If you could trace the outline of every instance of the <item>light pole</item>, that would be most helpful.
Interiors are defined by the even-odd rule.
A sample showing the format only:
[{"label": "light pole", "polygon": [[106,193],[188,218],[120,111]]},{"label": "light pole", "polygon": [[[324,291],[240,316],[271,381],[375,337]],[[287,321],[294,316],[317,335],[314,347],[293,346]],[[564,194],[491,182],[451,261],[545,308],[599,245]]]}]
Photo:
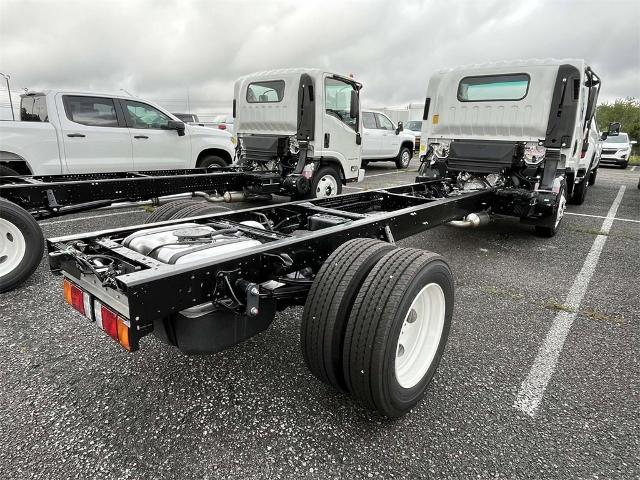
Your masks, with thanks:
[{"label": "light pole", "polygon": [[4,77],[6,82],[8,95],[9,96],[9,100],[12,116],[12,118],[15,122],[15,113],[13,109],[9,80],[10,79],[10,75],[2,73],[0,73],[1,76]]}]

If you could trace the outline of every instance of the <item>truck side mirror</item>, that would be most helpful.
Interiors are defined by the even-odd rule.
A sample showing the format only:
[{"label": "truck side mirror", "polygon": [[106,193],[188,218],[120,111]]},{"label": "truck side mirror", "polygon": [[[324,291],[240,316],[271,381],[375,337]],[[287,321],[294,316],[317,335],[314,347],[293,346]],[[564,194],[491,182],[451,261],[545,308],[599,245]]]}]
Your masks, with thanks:
[{"label": "truck side mirror", "polygon": [[637,143],[637,141],[635,140],[631,140],[630,143],[632,145],[636,145]]},{"label": "truck side mirror", "polygon": [[185,134],[185,125],[183,122],[174,120],[169,120],[168,124],[167,125],[167,129],[173,130],[177,130],[178,136],[184,136]]},{"label": "truck side mirror", "polygon": [[618,136],[620,132],[621,125],[620,122],[613,122],[609,124],[607,135],[610,136]]},{"label": "truck side mirror", "polygon": [[359,98],[358,94],[356,90],[351,90],[350,105],[350,110],[349,114],[350,118],[354,119],[357,118],[359,111]]},{"label": "truck side mirror", "polygon": [[396,134],[397,135],[404,130],[403,122],[401,121],[398,122],[395,132]]},{"label": "truck side mirror", "polygon": [[600,137],[601,138],[599,139],[603,141],[607,139],[608,135],[608,133],[606,132],[602,132]]}]

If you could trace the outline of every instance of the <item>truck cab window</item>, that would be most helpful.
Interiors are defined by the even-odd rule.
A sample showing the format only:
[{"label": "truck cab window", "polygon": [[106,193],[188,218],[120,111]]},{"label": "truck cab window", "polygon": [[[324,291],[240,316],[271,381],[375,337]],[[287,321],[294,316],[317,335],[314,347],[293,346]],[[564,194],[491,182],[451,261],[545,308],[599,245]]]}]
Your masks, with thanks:
[{"label": "truck cab window", "polygon": [[119,127],[118,123],[113,99],[97,97],[75,96],[68,96],[64,95],[63,100],[67,116],[71,121],[77,123],[89,126],[106,127]]},{"label": "truck cab window", "polygon": [[277,80],[275,81],[271,81],[255,82],[248,85],[247,92],[247,102],[252,103],[273,103],[280,102],[282,99],[284,94],[285,82],[281,80]]},{"label": "truck cab window", "polygon": [[376,116],[378,123],[379,127],[378,128],[385,130],[395,130],[395,128],[393,124],[389,118],[382,114],[376,114]]},{"label": "truck cab window", "polygon": [[363,124],[364,128],[372,129],[376,129],[377,125],[375,119],[374,114],[370,112],[363,112]]},{"label": "truck cab window", "polygon": [[28,95],[21,98],[20,117],[20,121],[41,122],[48,122],[48,117],[46,103],[46,97],[43,95]]},{"label": "truck cab window", "polygon": [[325,95],[326,113],[335,117],[356,131],[356,118],[350,118],[351,92],[355,90],[354,85],[335,78],[327,77],[325,80]]},{"label": "truck cab window", "polygon": [[129,126],[132,128],[155,129],[163,129],[167,128],[170,118],[159,110],[149,105],[139,102],[124,100],[126,116],[127,114]]}]

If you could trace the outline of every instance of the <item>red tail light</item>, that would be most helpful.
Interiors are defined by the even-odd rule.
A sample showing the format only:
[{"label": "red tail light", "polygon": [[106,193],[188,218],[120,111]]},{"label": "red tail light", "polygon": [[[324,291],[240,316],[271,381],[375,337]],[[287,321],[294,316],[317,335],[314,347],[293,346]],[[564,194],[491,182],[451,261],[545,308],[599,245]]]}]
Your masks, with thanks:
[{"label": "red tail light", "polygon": [[97,300],[94,301],[95,319],[97,324],[112,338],[117,341],[128,351],[132,351],[130,339],[130,325],[128,321],[104,305],[103,305]]},{"label": "red tail light", "polygon": [[218,129],[222,130],[226,130],[227,126],[224,124],[218,124]]},{"label": "red tail light", "polygon": [[83,315],[92,320],[91,299],[88,293],[85,292],[78,287],[73,283],[66,279],[63,281],[65,299],[72,307]]}]

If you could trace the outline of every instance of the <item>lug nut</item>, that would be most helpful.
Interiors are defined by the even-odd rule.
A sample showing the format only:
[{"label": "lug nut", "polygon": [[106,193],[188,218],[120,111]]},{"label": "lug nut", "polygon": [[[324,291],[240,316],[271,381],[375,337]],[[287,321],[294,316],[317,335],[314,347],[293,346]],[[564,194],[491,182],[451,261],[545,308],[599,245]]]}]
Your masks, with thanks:
[{"label": "lug nut", "polygon": [[254,316],[258,315],[259,311],[257,307],[251,307],[249,311],[250,316]]}]

